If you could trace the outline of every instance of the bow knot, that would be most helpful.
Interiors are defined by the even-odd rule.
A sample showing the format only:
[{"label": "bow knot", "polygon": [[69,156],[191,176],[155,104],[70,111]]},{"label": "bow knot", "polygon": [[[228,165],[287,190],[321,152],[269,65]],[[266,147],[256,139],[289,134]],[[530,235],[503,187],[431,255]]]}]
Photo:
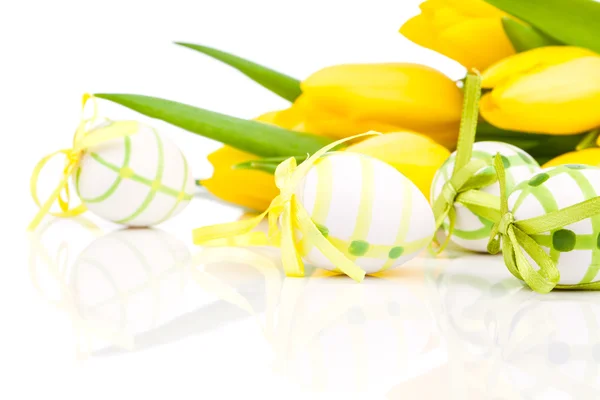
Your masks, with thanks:
[{"label": "bow knot", "polygon": [[454,203],[456,197],[458,193],[458,191],[454,186],[453,182],[451,181],[447,181],[443,186],[440,196],[441,195],[448,205]]},{"label": "bow knot", "polygon": [[[449,223],[449,227],[445,242],[437,249],[438,253],[442,251],[448,243],[453,232],[456,218],[456,212],[454,207],[456,203],[461,204],[475,212],[483,211],[485,207],[495,208],[495,204],[490,204],[487,194],[482,193],[480,190],[494,183],[497,179],[495,174],[481,173],[482,170],[491,165],[491,162],[479,159],[473,159],[461,168],[454,172],[451,178],[444,184],[440,195],[435,201],[433,205],[433,211],[436,218],[436,229],[441,227],[447,219]],[[477,210],[473,209],[477,206]]]},{"label": "bow knot", "polygon": [[514,215],[510,212],[505,212],[501,217],[498,223],[498,233],[504,235],[508,235],[508,232],[509,228],[515,221]]},{"label": "bow knot", "polygon": [[[193,236],[194,244],[205,245],[251,245],[258,246],[273,245],[281,247],[282,261],[286,276],[304,276],[304,265],[296,243],[297,231],[301,234],[301,239],[315,247],[341,271],[357,281],[363,281],[366,272],[348,258],[329,241],[317,227],[302,204],[298,201],[295,195],[296,189],[313,165],[329,151],[343,143],[360,137],[378,134],[373,132],[368,132],[331,143],[318,151],[299,165],[293,157],[282,162],[277,168],[275,174],[275,183],[281,192],[262,214],[252,219],[194,229]],[[266,216],[268,217],[269,227],[268,235],[254,230]]]},{"label": "bow knot", "polygon": [[[501,157],[498,153],[494,160],[494,164],[498,178],[500,189],[500,207],[501,217],[494,225],[488,246],[488,251],[493,254],[497,254],[501,250],[507,267],[514,276],[524,281],[534,290],[540,293],[547,293],[557,286],[560,279],[560,274],[554,261],[548,254],[530,235],[550,231],[553,227],[539,219],[545,217],[560,226],[564,222],[557,218],[547,218],[548,216],[534,218],[522,221],[515,221],[514,215],[508,210],[508,197],[506,189],[506,183],[505,172]],[[533,267],[525,254],[536,264],[539,269]]]},{"label": "bow knot", "polygon": [[[34,169],[30,181],[30,189],[33,200],[40,209],[30,224],[27,230],[32,230],[36,228],[46,214],[61,217],[72,217],[83,213],[86,209],[83,203],[72,209],[70,205],[69,179],[78,166],[87,149],[109,140],[134,134],[138,129],[138,123],[133,121],[119,121],[96,128],[96,122],[98,118],[97,105],[92,95],[84,94],[82,102],[81,119],[73,139],[73,148],[60,150],[50,154],[40,160]],[[39,200],[37,192],[37,186],[40,173],[51,158],[61,154],[65,156],[65,162],[60,181],[46,201],[42,204]],[[89,99],[93,100],[94,111],[91,118],[84,118],[83,114],[86,104]],[[62,212],[51,212],[50,210],[55,201],[59,204]]]}]

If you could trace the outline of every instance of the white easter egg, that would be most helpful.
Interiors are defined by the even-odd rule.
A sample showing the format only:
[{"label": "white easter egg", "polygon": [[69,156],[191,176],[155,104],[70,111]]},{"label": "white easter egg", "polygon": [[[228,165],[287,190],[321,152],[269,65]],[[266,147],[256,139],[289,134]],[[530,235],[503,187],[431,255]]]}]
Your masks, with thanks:
[{"label": "white easter egg", "polygon": [[[504,142],[478,142],[473,145],[472,158],[489,161],[490,166],[479,171],[479,173],[489,169],[493,169],[492,163],[496,154],[500,153],[505,167],[508,191],[540,170],[539,164],[527,153],[515,146],[505,143]],[[455,204],[456,218],[454,231],[451,237],[452,242],[465,249],[478,252],[487,252],[487,246],[493,223],[486,219],[473,213],[461,204]],[[456,157],[455,151],[437,172],[432,183],[430,199],[431,197],[432,205],[441,193],[444,185],[452,175]],[[498,196],[501,192],[497,182],[482,189],[482,191]],[[443,227],[447,233],[448,221],[446,220]]]},{"label": "white easter egg", "polygon": [[[557,167],[545,169],[527,181],[523,182],[514,188],[508,199],[509,207],[517,221],[544,215],[548,213],[568,207],[600,195],[600,168],[581,165],[566,165]],[[560,272],[560,284],[571,284],[588,283],[600,280],[600,214],[566,226],[560,229],[532,236],[532,238],[546,250],[557,265]]]},{"label": "white easter egg", "polygon": [[176,145],[149,126],[138,124],[139,128],[135,134],[105,142],[86,151],[74,176],[75,185],[80,198],[87,208],[95,214],[110,221],[130,226],[150,226],[163,222],[180,212],[191,200],[194,188],[194,180],[185,157]]},{"label": "white easter egg", "polygon": [[[334,246],[369,274],[398,266],[411,259],[430,242],[434,231],[434,220],[432,211],[425,197],[411,181],[387,163],[362,154],[337,152],[323,157],[311,169],[296,190],[297,199],[303,205],[314,222]],[[338,270],[320,251],[309,243],[304,242],[297,237],[298,248],[306,263],[325,269]]]}]

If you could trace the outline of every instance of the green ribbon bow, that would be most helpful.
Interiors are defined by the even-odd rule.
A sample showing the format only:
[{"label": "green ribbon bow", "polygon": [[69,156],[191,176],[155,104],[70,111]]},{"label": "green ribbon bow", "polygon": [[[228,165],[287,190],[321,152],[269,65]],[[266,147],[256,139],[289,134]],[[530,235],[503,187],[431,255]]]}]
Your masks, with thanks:
[{"label": "green ribbon bow", "polygon": [[491,166],[491,162],[478,159],[471,159],[473,145],[475,138],[479,109],[479,102],[481,91],[481,76],[477,73],[469,73],[466,78],[463,108],[455,164],[451,178],[444,185],[440,195],[433,204],[433,211],[435,218],[436,230],[442,226],[445,220],[449,219],[449,226],[447,236],[444,242],[436,249],[436,253],[442,252],[447,245],[454,230],[456,218],[455,204],[461,204],[475,214],[494,222],[500,218],[499,205],[499,199],[495,196],[480,190],[496,182],[497,176],[493,170],[478,172],[486,167]]},{"label": "green ribbon bow", "polygon": [[[600,282],[595,282],[583,284],[565,285],[559,285],[560,273],[555,263],[545,250],[530,236],[559,229],[571,224],[591,217],[600,214],[600,196],[585,201],[541,216],[519,221],[515,221],[514,215],[508,210],[508,197],[506,191],[505,170],[499,153],[494,159],[494,163],[500,187],[500,208],[501,218],[494,224],[487,250],[492,254],[497,254],[502,250],[506,266],[515,277],[524,281],[533,290],[540,293],[547,293],[554,289],[600,290]],[[534,268],[524,254],[527,254],[540,269]]]}]

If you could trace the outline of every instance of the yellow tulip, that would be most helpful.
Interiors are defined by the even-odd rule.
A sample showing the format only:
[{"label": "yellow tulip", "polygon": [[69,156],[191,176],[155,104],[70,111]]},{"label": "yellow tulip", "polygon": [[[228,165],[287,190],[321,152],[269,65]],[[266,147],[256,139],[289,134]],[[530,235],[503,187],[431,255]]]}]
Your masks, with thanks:
[{"label": "yellow tulip", "polygon": [[429,197],[430,189],[434,176],[437,171],[450,155],[449,150],[425,136],[410,132],[398,132],[369,138],[359,143],[349,146],[346,151],[366,154],[386,162],[391,165],[411,180],[428,199]]},{"label": "yellow tulip", "polygon": [[554,134],[574,134],[600,127],[600,55],[589,50],[575,47],[558,47],[553,46],[539,48],[515,55],[497,63],[483,73],[483,86],[493,90],[481,99],[481,114],[490,123],[501,128],[521,131]]},{"label": "yellow tulip", "polygon": [[560,165],[569,164],[581,164],[593,166],[600,166],[600,148],[590,148],[571,152],[559,156],[553,159],[546,163],[543,167],[545,168],[552,167]]},{"label": "yellow tulip", "polygon": [[274,179],[273,175],[266,172],[254,170],[233,169],[233,166],[248,161],[261,158],[238,150],[228,146],[224,146],[208,156],[208,160],[212,165],[214,170],[212,178],[201,181],[202,186],[215,196],[223,200],[255,210],[261,211],[266,209],[269,205],[271,201],[279,192],[275,185]]},{"label": "yellow tulip", "polygon": [[409,130],[425,134],[449,148],[453,148],[456,144],[462,104],[462,93],[453,81],[435,69],[416,64],[392,63],[388,64],[364,64],[332,66],[316,72],[302,83],[303,94],[298,98],[291,108],[282,111],[273,117],[272,122],[284,128],[327,136],[338,139],[372,130],[384,133]]},{"label": "yellow tulip", "polygon": [[400,32],[408,39],[420,45],[445,55],[459,62],[468,69],[475,68],[481,71],[495,62],[516,53],[504,31],[501,20],[506,14],[481,0],[428,0],[420,4],[421,13],[409,20],[401,27]]}]

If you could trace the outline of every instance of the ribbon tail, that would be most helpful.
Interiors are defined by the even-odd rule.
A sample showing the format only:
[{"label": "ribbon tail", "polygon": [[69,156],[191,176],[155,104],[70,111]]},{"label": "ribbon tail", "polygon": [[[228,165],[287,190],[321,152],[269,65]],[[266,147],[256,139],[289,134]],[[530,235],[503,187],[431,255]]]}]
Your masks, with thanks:
[{"label": "ribbon tail", "polygon": [[336,267],[355,281],[360,282],[364,279],[366,272],[349,259],[330,242],[321,232],[316,226],[302,205],[295,201],[293,201],[294,213],[296,217],[296,222],[308,241],[318,248],[325,257]]},{"label": "ribbon tail", "polygon": [[430,244],[430,249],[433,255],[438,255],[442,253],[446,248],[449,244],[451,240],[452,233],[455,227],[456,217],[456,213],[453,205],[450,205],[448,209],[441,215],[438,222],[436,222],[436,233],[443,224],[443,222],[447,217],[449,221],[448,233],[445,233],[445,238],[442,243],[438,243],[438,242],[434,235],[434,241],[440,245],[437,248],[433,248]]},{"label": "ribbon tail", "polygon": [[[544,294],[550,292],[557,284],[560,278],[559,272],[555,264],[546,252],[530,237],[517,228],[511,228],[508,232],[515,255],[516,266],[522,278],[533,291]],[[523,254],[523,248],[539,267],[539,271],[536,271]]]},{"label": "ribbon tail", "polygon": [[68,178],[64,178],[55,189],[53,193],[51,194],[43,205],[41,205],[39,211],[31,222],[28,227],[28,231],[33,231],[41,222],[46,214],[48,214],[53,203],[59,198],[61,193],[68,184]]},{"label": "ribbon tail", "polygon": [[284,206],[284,210],[281,219],[281,235],[280,242],[283,266],[286,276],[298,277],[302,277],[305,275],[303,262],[297,250],[294,238],[294,233],[295,225],[292,219],[291,205],[289,202]]},{"label": "ribbon tail", "polygon": [[600,290],[600,282],[589,282],[591,283],[568,285],[562,285],[560,284],[556,285],[555,289],[564,290],[577,290],[596,291]]},{"label": "ribbon tail", "polygon": [[521,275],[517,266],[515,250],[514,250],[516,245],[518,248],[518,244],[511,242],[511,238],[507,236],[496,239],[501,242],[502,252],[506,267],[511,273],[515,277],[520,280],[524,280]]},{"label": "ribbon tail", "polygon": [[261,232],[252,232],[259,224],[270,210],[267,210],[260,215],[248,220],[239,221],[228,223],[209,226],[198,228],[193,231],[193,243],[199,245],[219,246],[226,245],[248,245],[252,244],[257,245],[267,244],[267,239],[265,234]]}]

